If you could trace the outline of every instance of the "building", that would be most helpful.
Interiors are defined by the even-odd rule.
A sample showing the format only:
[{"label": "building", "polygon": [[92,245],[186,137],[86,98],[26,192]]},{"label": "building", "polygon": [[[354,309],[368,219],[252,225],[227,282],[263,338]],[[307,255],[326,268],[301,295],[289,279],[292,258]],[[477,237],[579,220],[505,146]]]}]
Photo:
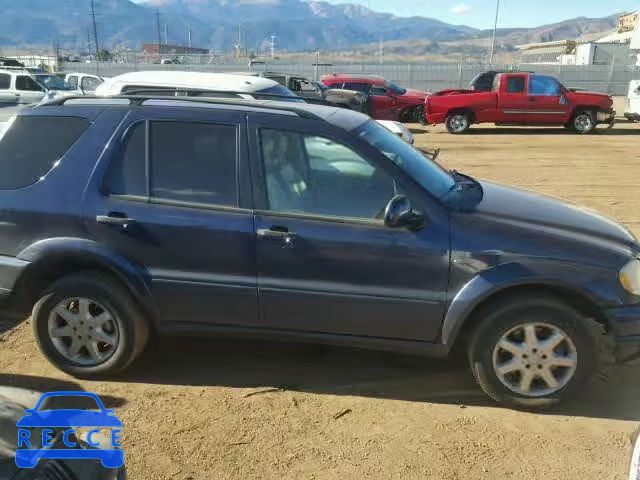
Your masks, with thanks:
[{"label": "building", "polygon": [[619,16],[618,23],[618,33],[628,32],[632,31],[636,28],[640,15],[640,11],[628,13]]},{"label": "building", "polygon": [[165,44],[156,44],[142,44],[142,50],[145,55],[166,55],[170,56],[179,55],[205,55],[210,53],[208,49],[185,46]]},{"label": "building", "polygon": [[571,40],[562,40],[560,41],[536,43],[522,45],[515,47],[521,51],[521,62],[527,64],[560,64],[563,58],[574,53],[578,42]]}]

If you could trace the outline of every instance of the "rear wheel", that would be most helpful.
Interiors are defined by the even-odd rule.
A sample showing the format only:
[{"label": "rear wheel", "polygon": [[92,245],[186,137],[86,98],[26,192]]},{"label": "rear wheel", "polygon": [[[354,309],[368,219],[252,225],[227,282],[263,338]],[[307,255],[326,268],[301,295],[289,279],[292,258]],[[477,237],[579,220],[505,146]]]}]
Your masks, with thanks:
[{"label": "rear wheel", "polygon": [[449,133],[454,134],[461,134],[467,132],[470,127],[471,123],[471,118],[468,112],[458,112],[450,114],[449,115],[446,120],[446,127]]},{"label": "rear wheel", "polygon": [[477,327],[469,346],[468,355],[472,371],[481,388],[492,398],[498,402],[509,406],[535,408],[547,407],[566,399],[580,391],[595,372],[597,352],[595,337],[589,328],[586,319],[571,307],[549,296],[518,296],[494,306]]},{"label": "rear wheel", "polygon": [[592,113],[588,111],[580,111],[575,113],[571,121],[571,127],[573,131],[579,134],[587,134],[592,133],[596,126],[596,123]]},{"label": "rear wheel", "polygon": [[70,275],[59,280],[50,286],[33,308],[32,318],[35,337],[41,350],[48,360],[61,370],[78,377],[89,377],[115,374],[126,368],[142,351],[148,338],[148,325],[130,292],[110,277],[97,272],[87,272]]}]

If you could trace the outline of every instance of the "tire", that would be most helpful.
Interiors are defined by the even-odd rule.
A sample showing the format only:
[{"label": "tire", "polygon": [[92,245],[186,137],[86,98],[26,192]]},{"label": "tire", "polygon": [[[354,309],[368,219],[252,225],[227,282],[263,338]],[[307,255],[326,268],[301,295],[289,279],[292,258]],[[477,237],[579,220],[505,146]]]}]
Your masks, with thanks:
[{"label": "tire", "polygon": [[424,125],[426,124],[426,118],[425,109],[424,105],[419,105],[413,109],[411,117],[412,117],[412,122],[417,123]]},{"label": "tire", "polygon": [[570,124],[573,131],[578,134],[584,135],[589,134],[593,132],[596,126],[596,122],[594,118],[593,113],[585,110],[576,112],[573,116]]},{"label": "tire", "polygon": [[447,116],[446,123],[446,127],[448,132],[452,134],[461,134],[466,133],[469,129],[471,125],[471,118],[468,112],[458,112],[456,113],[452,113]]},{"label": "tire", "polygon": [[[568,305],[551,296],[535,295],[520,295],[490,306],[473,333],[468,349],[468,356],[472,372],[477,382],[487,395],[499,403],[510,407],[536,409],[546,408],[565,400],[578,393],[596,373],[598,352],[597,342],[589,321]],[[544,349],[544,341],[552,339],[551,334],[565,336],[554,349]],[[536,342],[527,343],[524,336],[532,325]],[[553,375],[556,385],[550,384],[542,375]],[[504,369],[511,372],[499,375],[498,368]],[[516,354],[510,351],[514,346],[518,349]],[[522,388],[528,381],[530,389]],[[564,366],[554,366],[558,362]],[[536,345],[543,348],[533,349]]]},{"label": "tire", "polygon": [[138,305],[128,290],[108,276],[99,272],[88,271],[74,274],[64,277],[48,287],[33,308],[32,325],[36,341],[43,354],[54,366],[71,375],[82,378],[110,376],[123,371],[138,357],[145,347],[149,334],[149,327]]}]

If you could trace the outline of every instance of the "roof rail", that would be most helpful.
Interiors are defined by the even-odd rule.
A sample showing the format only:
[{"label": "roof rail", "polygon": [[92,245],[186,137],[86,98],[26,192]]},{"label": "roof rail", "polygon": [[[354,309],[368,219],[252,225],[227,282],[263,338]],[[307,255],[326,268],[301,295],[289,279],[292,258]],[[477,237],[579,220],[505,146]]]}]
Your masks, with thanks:
[{"label": "roof rail", "polygon": [[[169,96],[182,98],[199,98],[199,96],[188,94],[210,94],[233,95],[245,95],[253,97],[256,99],[285,99],[289,101],[293,101],[299,103],[305,103],[304,99],[295,95],[289,95],[269,93],[263,93],[255,91],[226,90],[212,89],[204,89],[188,87],[172,87],[150,86],[148,87],[141,87],[123,92],[118,96],[146,96],[150,95],[157,96],[162,96],[162,94],[173,94],[171,95],[164,95],[165,97]],[[221,98],[225,98],[223,95]]]},{"label": "roof rail", "polygon": [[9,66],[5,66],[0,64],[0,69],[5,70],[11,70],[24,71],[28,71],[28,68],[30,67]]},{"label": "roof rail", "polygon": [[[38,108],[46,106],[62,106],[72,100],[85,100],[88,105],[92,99],[104,104],[109,100],[124,99],[129,100],[131,105],[142,105],[149,100],[172,100],[182,102],[203,103],[214,105],[216,104],[223,105],[227,104],[236,105],[244,105],[256,108],[275,109],[294,112],[303,118],[318,118],[318,116],[307,110],[302,108],[296,108],[297,102],[282,102],[276,106],[271,103],[260,103],[260,99],[231,98],[227,97],[196,97],[182,96],[176,97],[164,95],[131,95],[127,93],[122,95],[103,97],[105,96],[94,96],[80,95],[68,96],[54,99],[45,103],[39,104],[33,108]],[[271,95],[277,97],[293,98],[280,95]],[[307,105],[303,98],[300,103]],[[227,91],[221,91],[224,93],[234,93]],[[235,93],[241,93],[247,94],[247,92],[236,92]]]}]

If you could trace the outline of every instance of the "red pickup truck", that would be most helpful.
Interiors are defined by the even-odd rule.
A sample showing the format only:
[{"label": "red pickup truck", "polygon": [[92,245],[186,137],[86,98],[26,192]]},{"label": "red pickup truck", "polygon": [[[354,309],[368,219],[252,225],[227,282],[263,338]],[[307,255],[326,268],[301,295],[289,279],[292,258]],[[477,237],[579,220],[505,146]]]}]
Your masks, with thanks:
[{"label": "red pickup truck", "polygon": [[597,124],[604,123],[613,124],[615,113],[612,108],[613,100],[610,96],[598,93],[570,91],[552,76],[524,73],[505,73],[496,75],[492,91],[484,92],[465,90],[446,90],[427,97],[425,101],[426,124],[444,123],[451,134],[460,134],[466,132],[473,123],[493,123],[497,125],[508,125],[563,126],[581,134],[591,133]]}]

